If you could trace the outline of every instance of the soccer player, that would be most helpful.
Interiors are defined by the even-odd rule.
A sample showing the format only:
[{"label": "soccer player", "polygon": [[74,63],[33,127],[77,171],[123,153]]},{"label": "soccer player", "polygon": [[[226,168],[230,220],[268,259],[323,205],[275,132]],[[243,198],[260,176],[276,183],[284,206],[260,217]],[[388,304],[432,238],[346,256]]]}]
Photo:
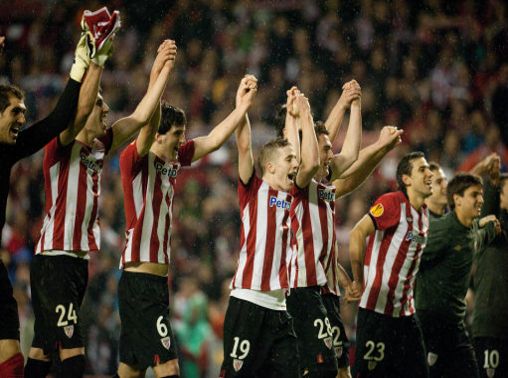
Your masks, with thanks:
[{"label": "soccer player", "polygon": [[[361,140],[361,111],[360,98],[358,97],[351,102],[351,117],[342,152],[334,156],[326,127],[318,122],[315,127],[310,112],[310,107],[299,107],[300,114],[296,114],[301,120],[302,128],[301,156],[297,153],[300,164],[294,188],[291,192],[293,199],[290,211],[292,234],[292,247],[294,251],[291,258],[290,273],[290,292],[287,300],[288,310],[293,317],[299,346],[301,370],[304,376],[319,377],[336,377],[338,369],[335,350],[333,344],[332,329],[321,294],[322,287],[327,283],[325,269],[330,264],[335,247],[335,188],[327,179],[331,175],[332,181],[352,165],[358,156]],[[299,148],[298,133],[293,137],[289,128],[286,132],[290,140],[297,140],[292,144]],[[292,107],[288,106],[288,118],[294,117]],[[300,94],[296,101],[302,99]]]},{"label": "soccer player", "polygon": [[434,162],[429,162],[429,168],[433,174],[432,179],[432,195],[426,198],[425,203],[427,206],[431,219],[438,218],[442,216],[446,213],[448,208],[447,193],[446,191],[448,183],[448,180],[444,172],[439,164]]},{"label": "soccer player", "polygon": [[493,240],[500,231],[499,223],[493,214],[478,220],[483,203],[483,190],[481,178],[465,173],[459,173],[448,184],[447,193],[451,211],[442,217],[431,221],[428,236],[428,241],[423,253],[419,270],[416,280],[415,303],[418,316],[423,331],[431,377],[456,377],[478,377],[478,369],[473,348],[465,329],[464,320],[466,309],[465,295],[469,286],[470,273],[474,256]]},{"label": "soccer player", "polygon": [[[327,279],[325,285],[321,286],[322,299],[329,320],[332,340],[332,345],[335,352],[339,370],[339,377],[350,377],[347,345],[348,341],[339,311],[340,295],[339,286],[345,288],[347,301],[359,300],[350,289],[351,280],[348,275],[338,261],[337,243],[334,243],[327,262],[323,268]],[[335,187],[335,199],[351,192],[361,185],[379,163],[385,155],[399,143],[402,131],[390,126],[385,126],[382,130],[378,140],[360,151],[358,160],[339,177],[329,184],[330,188]],[[325,123],[326,129],[331,131],[333,135],[337,134],[338,128],[344,117],[344,113],[349,109],[352,101],[360,97],[361,89],[355,80],[345,84],[342,95]],[[293,101],[295,87],[288,91],[288,102],[278,114],[280,123],[284,125],[287,121],[294,123],[291,112],[287,115],[283,110],[290,108],[289,104]],[[314,233],[318,238],[328,237],[328,232],[334,232],[335,216],[334,205],[330,206],[332,218],[330,222],[330,230],[326,229],[326,233],[320,234],[321,230],[313,228]],[[312,233],[303,233],[303,245],[313,245]],[[328,152],[328,145],[320,143],[320,153],[325,157]],[[322,205],[324,201],[318,200],[317,206]],[[330,234],[333,239],[335,239],[334,234]],[[321,126],[322,132],[326,132]],[[327,159],[323,156],[323,162]],[[311,203],[311,207],[317,205]],[[301,348],[306,349],[305,345]]]},{"label": "soccer player", "polygon": [[[349,302],[361,299],[361,293],[354,290],[351,284],[351,279],[338,260],[338,247],[337,242],[331,256],[325,268],[325,272],[327,279],[326,285],[321,288],[323,302],[327,312],[331,327],[333,347],[336,354],[339,371],[338,378],[346,378],[351,377],[348,353],[348,340],[340,314],[340,286],[346,290],[344,300]],[[361,150],[357,161],[339,178],[331,182],[335,189],[335,199],[340,198],[350,193],[359,187],[372,172],[388,152],[401,143],[402,131],[393,126],[384,126],[381,131],[377,141]]]},{"label": "soccer player", "polygon": [[[335,247],[325,267],[325,272],[327,279],[326,285],[321,287],[323,302],[330,322],[333,347],[336,355],[339,371],[338,378],[344,378],[351,377],[348,354],[348,340],[340,314],[340,287],[345,289],[345,300],[349,302],[360,300],[360,293],[353,290],[350,277],[338,261],[338,246],[335,242]],[[392,126],[386,126],[382,129],[376,142],[360,150],[358,158],[353,165],[331,183],[335,188],[335,199],[340,198],[350,193],[359,187],[377,166],[388,152],[401,142],[402,131]],[[342,122],[345,112],[351,107],[351,101],[361,95],[361,89],[357,81],[353,80],[344,85],[342,94],[326,121],[325,125],[329,133],[330,140],[333,144]]]},{"label": "soccer player", "polygon": [[507,319],[508,309],[508,174],[499,174],[499,155],[495,164],[490,173],[490,178],[484,182],[485,200],[482,210],[482,215],[495,214],[500,222],[502,231],[485,249],[476,259],[476,270],[474,274],[474,287],[475,297],[472,326],[473,342],[481,378],[494,377],[503,377],[508,376],[508,323]]},{"label": "soccer player", "polygon": [[[364,377],[427,377],[428,373],[421,330],[414,314],[413,287],[423,249],[426,243],[429,221],[429,215],[423,200],[431,194],[431,183],[432,173],[422,152],[413,152],[404,156],[398,164],[396,176],[400,191],[387,193],[378,198],[367,214],[354,227],[350,236],[350,256],[354,281],[352,286],[357,290],[363,291],[359,307],[357,323],[357,347],[355,369],[355,376]],[[367,248],[364,244],[369,237]]]},{"label": "soccer player", "polygon": [[[433,174],[432,179],[432,195],[425,199],[425,204],[427,205],[431,219],[438,218],[444,215],[449,211],[447,195],[447,191],[448,179],[440,165],[435,162],[429,162],[429,168]],[[493,160],[492,160],[495,154],[491,154],[482,160],[470,170],[470,174],[482,175],[484,171],[488,170]]]},{"label": "soccer player", "polygon": [[186,142],[185,137],[186,124],[185,113],[180,109],[163,104],[159,129],[149,125],[144,127],[136,140],[125,148],[120,157],[120,167],[125,199],[126,232],[127,238],[121,259],[122,274],[119,284],[119,309],[122,325],[120,339],[120,362],[117,376],[124,377],[139,376],[151,365],[158,377],[178,377],[179,371],[175,342],[169,320],[169,298],[167,276],[169,267],[172,209],[174,186],[179,170],[220,147],[244,119],[256,92],[255,80],[247,77],[241,81],[237,94],[236,108],[207,135]]},{"label": "soccer player", "polygon": [[[176,47],[173,41],[168,40],[161,44],[153,66],[147,92],[131,116],[120,119],[107,129],[105,122],[109,107],[98,93],[100,74],[95,76],[94,85],[87,94],[95,105],[83,128],[68,128],[46,146],[43,167],[45,179],[46,205],[46,214],[31,267],[31,286],[35,320],[35,332],[25,374],[32,377],[45,377],[51,367],[50,352],[58,348],[64,376],[82,376],[85,368],[84,350],[79,311],[87,285],[89,253],[100,251],[100,232],[98,212],[102,168],[105,156],[113,153],[153,118],[158,123],[158,113],[152,117],[159,104],[169,76],[169,70],[161,71],[167,62],[175,59]],[[54,275],[55,270],[66,274]],[[89,78],[88,74],[83,87]],[[98,57],[107,53],[99,53]]]},{"label": "soccer player", "polygon": [[255,173],[251,141],[251,130],[249,121],[247,117],[236,133],[238,153],[238,170],[239,174],[238,191],[241,221],[240,240],[241,245],[238,266],[231,284],[232,289],[224,323],[224,359],[220,377],[255,377],[263,375],[270,377],[299,377],[298,354],[296,339],[291,318],[286,309],[285,295],[288,288],[287,260],[290,253],[290,236],[289,209],[291,202],[290,191],[294,183],[298,166],[294,150],[286,139],[278,138],[267,143],[261,148],[258,160],[261,178]]},{"label": "soccer player", "polygon": [[[37,122],[30,127],[22,129],[26,121],[25,117],[26,109],[23,92],[18,88],[12,85],[0,85],[0,234],[5,222],[5,216],[11,168],[17,161],[38,151],[52,139],[61,132],[75,119],[83,119],[90,112],[91,108],[78,107],[78,99],[80,95],[81,82],[90,62],[90,58],[86,45],[86,37],[82,36],[76,48],[75,61],[71,69],[70,78],[54,110],[45,118]],[[13,296],[13,291],[7,273],[6,267],[0,261],[0,376],[22,377],[24,360],[20,352],[19,339],[19,321],[16,302]],[[0,40],[0,45],[3,45],[3,36]]]}]

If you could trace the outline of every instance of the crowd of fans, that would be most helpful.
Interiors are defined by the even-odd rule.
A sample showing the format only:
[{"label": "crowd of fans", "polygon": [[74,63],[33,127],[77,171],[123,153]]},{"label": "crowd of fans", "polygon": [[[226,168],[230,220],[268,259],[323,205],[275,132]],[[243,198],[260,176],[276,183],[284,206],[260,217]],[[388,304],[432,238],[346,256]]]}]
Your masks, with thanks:
[{"label": "crowd of fans", "polygon": [[[259,78],[259,92],[250,114],[255,146],[276,135],[273,125],[276,105],[285,102],[285,90],[295,84],[309,97],[315,120],[324,119],[341,94],[341,85],[354,77],[362,87],[362,108],[365,145],[375,140],[382,126],[388,124],[404,129],[403,144],[386,157],[372,178],[350,196],[338,201],[338,231],[342,263],[348,268],[347,234],[376,196],[395,187],[395,168],[399,157],[410,150],[423,150],[429,159],[440,163],[448,174],[469,168],[492,151],[500,154],[504,168],[508,166],[508,5],[502,0],[452,2],[441,0],[410,1],[398,0],[386,1],[240,0],[130,1],[18,0],[14,9],[6,2],[0,4],[0,35],[6,35],[6,49],[0,57],[0,83],[14,83],[26,91],[31,121],[45,116],[63,87],[72,59],[79,19],[84,9],[97,9],[104,5],[121,11],[123,27],[115,42],[115,49],[102,78],[102,93],[110,108],[109,123],[131,112],[142,96],[156,48],[163,39],[171,37],[178,45],[177,63],[164,99],[186,110],[188,119],[188,137],[206,132],[233,108],[235,88],[246,71]],[[235,268],[239,244],[239,215],[236,194],[236,150],[234,141],[179,175],[173,213],[172,260],[170,278],[173,325],[178,338],[183,377],[217,376],[222,357],[222,325],[228,297],[228,285]],[[119,275],[118,262],[124,239],[123,197],[117,158],[112,158],[105,167],[100,208],[103,234],[101,253],[90,258],[90,284],[82,310],[86,325],[87,355],[90,374],[115,374],[117,362],[119,327],[116,292]],[[33,320],[30,302],[29,266],[43,217],[42,152],[17,164],[12,179],[1,257],[8,265],[20,311],[24,352],[31,344]],[[343,313],[349,336],[354,340],[355,306],[344,304]]]}]

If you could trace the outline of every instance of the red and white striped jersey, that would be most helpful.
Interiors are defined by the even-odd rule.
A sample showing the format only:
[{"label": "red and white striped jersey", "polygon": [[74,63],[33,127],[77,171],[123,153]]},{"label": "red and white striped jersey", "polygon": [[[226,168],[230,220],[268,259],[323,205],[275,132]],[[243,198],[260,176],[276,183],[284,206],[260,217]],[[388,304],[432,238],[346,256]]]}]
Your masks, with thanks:
[{"label": "red and white striped jersey", "polygon": [[415,277],[418,270],[423,250],[426,244],[429,225],[429,212],[425,205],[418,211],[412,207],[406,195],[400,191],[385,194],[380,197],[371,208],[369,213],[375,225],[376,230],[374,234],[369,237],[364,264],[364,277],[365,289],[360,302],[360,307],[393,317],[408,316],[415,313],[413,292]]},{"label": "red and white striped jersey", "polygon": [[230,287],[266,291],[288,288],[288,281],[287,260],[290,249],[289,209],[291,202],[291,197],[289,193],[273,189],[264,181],[260,179],[254,174],[247,184],[243,184],[239,179],[238,188],[241,221],[240,240],[240,251],[237,269]]},{"label": "red and white striped jersey", "polygon": [[44,149],[43,169],[45,186],[45,217],[41,231],[41,235],[35,249],[36,255],[45,251],[57,250],[70,252],[74,251],[87,252],[100,250],[100,230],[98,216],[98,202],[100,191],[101,175],[104,157],[110,149],[112,142],[112,130],[108,129],[106,135],[99,139],[95,139],[92,146],[88,146],[78,141],[73,141],[70,145],[62,146],[56,137]]},{"label": "red and white striped jersey", "polygon": [[324,286],[327,282],[325,270],[332,262],[332,253],[336,239],[335,232],[335,187],[331,185],[326,185],[319,183],[313,179],[307,187],[302,189],[295,187],[291,193],[294,197],[290,211],[292,236],[291,240],[292,252],[290,267],[290,288],[314,286]]},{"label": "red and white striped jersey", "polygon": [[180,147],[178,153],[178,160],[173,162],[166,162],[151,152],[142,157],[138,154],[135,140],[125,148],[120,157],[120,167],[122,183],[124,194],[124,203],[126,222],[126,244],[122,252],[121,264],[122,268],[127,262],[147,262],[168,264],[170,260],[170,243],[172,227],[172,210],[175,180],[181,167],[190,165],[194,154],[194,141],[189,141]]},{"label": "red and white striped jersey", "polygon": [[329,258],[325,267],[325,273],[327,281],[326,284],[322,288],[321,292],[324,294],[330,293],[340,297],[340,288],[338,280],[339,270],[338,248],[338,244],[339,243],[335,242],[333,247]]}]

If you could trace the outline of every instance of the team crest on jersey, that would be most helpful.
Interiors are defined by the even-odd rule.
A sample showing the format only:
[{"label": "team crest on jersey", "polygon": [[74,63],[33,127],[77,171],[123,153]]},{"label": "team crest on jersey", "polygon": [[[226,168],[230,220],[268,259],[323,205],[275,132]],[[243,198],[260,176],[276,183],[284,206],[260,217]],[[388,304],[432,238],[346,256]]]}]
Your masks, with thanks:
[{"label": "team crest on jersey", "polygon": [[343,347],[341,346],[340,346],[333,348],[335,349],[335,353],[338,359],[339,358],[341,357],[343,352]]},{"label": "team crest on jersey", "polygon": [[497,369],[493,368],[486,368],[486,374],[489,378],[493,378],[495,374],[495,370]]},{"label": "team crest on jersey", "polygon": [[165,348],[169,350],[171,344],[170,337],[163,337],[165,338],[161,338],[160,340],[162,344]]},{"label": "team crest on jersey", "polygon": [[243,360],[235,359],[233,361],[233,367],[236,372],[237,372],[242,368],[243,364]]},{"label": "team crest on jersey", "polygon": [[70,338],[73,336],[74,330],[74,325],[69,325],[64,327],[64,332],[67,337]]},{"label": "team crest on jersey", "polygon": [[430,352],[429,352],[427,356],[427,361],[429,366],[432,366],[437,362],[438,356],[437,354]]},{"label": "team crest on jersey", "polygon": [[368,363],[368,370],[371,371],[375,369],[377,365],[377,362],[372,360],[371,359]]},{"label": "team crest on jersey", "polygon": [[327,338],[323,338],[325,339],[323,340],[327,348],[330,349],[332,348],[332,338],[330,337],[325,337]]},{"label": "team crest on jersey", "polygon": [[376,218],[377,218],[383,215],[384,211],[384,208],[382,204],[377,204],[373,206],[372,206],[369,211],[372,216]]}]

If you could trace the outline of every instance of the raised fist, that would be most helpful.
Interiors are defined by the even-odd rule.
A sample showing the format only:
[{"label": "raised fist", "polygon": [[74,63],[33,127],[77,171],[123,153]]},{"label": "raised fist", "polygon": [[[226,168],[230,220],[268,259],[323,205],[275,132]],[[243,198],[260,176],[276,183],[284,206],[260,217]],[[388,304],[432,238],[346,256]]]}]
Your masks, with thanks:
[{"label": "raised fist", "polygon": [[246,74],[242,79],[238,88],[236,95],[236,107],[244,107],[247,109],[251,106],[253,99],[257,92],[257,79],[254,75]]}]

